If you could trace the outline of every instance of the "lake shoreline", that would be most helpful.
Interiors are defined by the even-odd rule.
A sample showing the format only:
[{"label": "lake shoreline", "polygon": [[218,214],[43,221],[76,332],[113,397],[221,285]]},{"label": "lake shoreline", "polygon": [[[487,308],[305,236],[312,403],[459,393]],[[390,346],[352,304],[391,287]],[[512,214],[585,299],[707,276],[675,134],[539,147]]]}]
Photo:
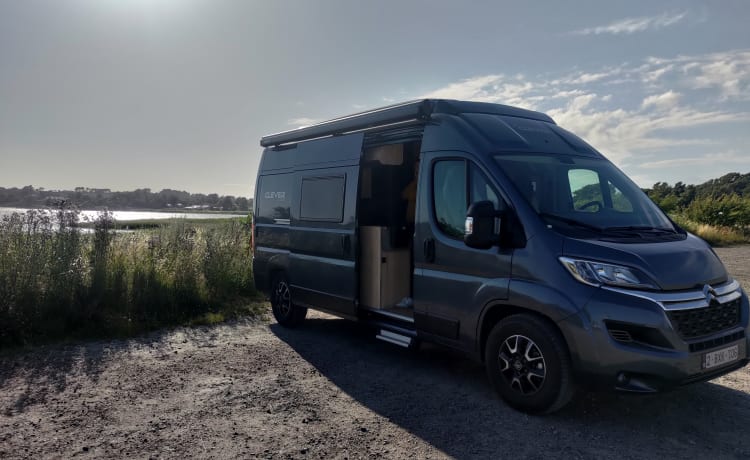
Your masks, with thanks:
[{"label": "lake shoreline", "polygon": [[[245,211],[202,210],[200,209],[174,208],[127,208],[111,209],[104,207],[94,207],[92,208],[80,208],[79,211],[98,212],[108,210],[114,212],[143,212],[166,213],[178,213],[217,214],[229,214],[246,215],[253,211],[249,210]],[[35,208],[0,205],[0,210],[17,210],[25,212],[32,209],[39,210],[55,210],[58,208],[52,207],[37,207]]]},{"label": "lake shoreline", "polygon": [[[208,220],[211,219],[230,219],[239,218],[247,216],[250,212],[224,211],[208,211],[177,209],[144,210],[127,209],[123,210],[109,210],[112,214],[113,219],[120,222],[131,221],[162,220],[179,218]],[[90,220],[95,220],[100,213],[106,209],[80,209],[79,214],[82,221]],[[32,209],[29,208],[0,207],[0,217],[17,213],[23,214]],[[34,208],[40,211],[49,211],[54,212],[56,208]]]}]

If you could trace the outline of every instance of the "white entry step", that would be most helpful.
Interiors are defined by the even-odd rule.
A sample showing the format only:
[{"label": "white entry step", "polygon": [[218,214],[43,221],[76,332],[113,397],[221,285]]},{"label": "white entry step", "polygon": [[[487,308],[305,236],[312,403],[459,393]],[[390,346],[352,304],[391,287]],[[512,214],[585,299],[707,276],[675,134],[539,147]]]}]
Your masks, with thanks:
[{"label": "white entry step", "polygon": [[409,347],[412,341],[412,338],[408,336],[381,329],[379,333],[376,337],[378,339],[397,345],[407,348]]}]

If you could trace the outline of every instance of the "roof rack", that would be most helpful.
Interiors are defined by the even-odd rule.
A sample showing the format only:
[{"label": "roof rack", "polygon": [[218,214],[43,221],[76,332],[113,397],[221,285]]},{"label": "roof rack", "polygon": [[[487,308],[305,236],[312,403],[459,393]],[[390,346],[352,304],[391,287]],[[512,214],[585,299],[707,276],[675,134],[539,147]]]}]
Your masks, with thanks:
[{"label": "roof rack", "polygon": [[397,104],[334,119],[310,126],[269,135],[262,137],[260,143],[261,147],[270,147],[323,137],[343,134],[388,125],[394,125],[411,121],[428,122],[433,113],[447,113],[451,114],[466,113],[486,113],[527,118],[554,123],[550,117],[542,113],[504,105],[487,103],[449,100],[421,99]]},{"label": "roof rack", "polygon": [[331,135],[335,135],[380,126],[386,124],[392,124],[412,120],[425,120],[429,119],[432,104],[430,100],[417,100],[376,109],[334,119],[310,126],[261,137],[260,145],[266,147],[288,143],[296,142]]}]

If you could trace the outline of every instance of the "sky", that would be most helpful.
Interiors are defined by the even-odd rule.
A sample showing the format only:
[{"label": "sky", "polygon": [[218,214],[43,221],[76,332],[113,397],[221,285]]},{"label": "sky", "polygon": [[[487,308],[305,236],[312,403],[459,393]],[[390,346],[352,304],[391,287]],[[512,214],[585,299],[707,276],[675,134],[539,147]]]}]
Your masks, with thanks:
[{"label": "sky", "polygon": [[731,172],[750,173],[750,2],[743,0],[705,1],[520,1],[298,0],[0,0],[0,186],[70,189],[78,186],[121,190],[170,188],[192,192],[252,196],[260,155],[259,137],[359,111],[424,96],[496,102],[542,111],[601,151],[641,186],[648,187],[659,181],[697,183]]}]

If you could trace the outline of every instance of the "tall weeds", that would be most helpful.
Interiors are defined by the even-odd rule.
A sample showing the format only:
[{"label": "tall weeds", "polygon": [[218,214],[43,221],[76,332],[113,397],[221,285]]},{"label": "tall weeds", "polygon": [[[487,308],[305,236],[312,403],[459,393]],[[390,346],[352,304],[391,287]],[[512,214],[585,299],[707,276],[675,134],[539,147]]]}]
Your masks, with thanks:
[{"label": "tall weeds", "polygon": [[61,209],[56,211],[30,211],[25,214],[13,214],[0,220],[0,346],[35,341],[84,336],[128,335],[163,325],[180,323],[217,311],[239,299],[254,295],[249,248],[249,227],[240,221],[193,224],[178,219],[155,229],[122,233],[114,232],[111,213],[101,213],[90,232],[78,227],[78,214],[75,210]]}]

